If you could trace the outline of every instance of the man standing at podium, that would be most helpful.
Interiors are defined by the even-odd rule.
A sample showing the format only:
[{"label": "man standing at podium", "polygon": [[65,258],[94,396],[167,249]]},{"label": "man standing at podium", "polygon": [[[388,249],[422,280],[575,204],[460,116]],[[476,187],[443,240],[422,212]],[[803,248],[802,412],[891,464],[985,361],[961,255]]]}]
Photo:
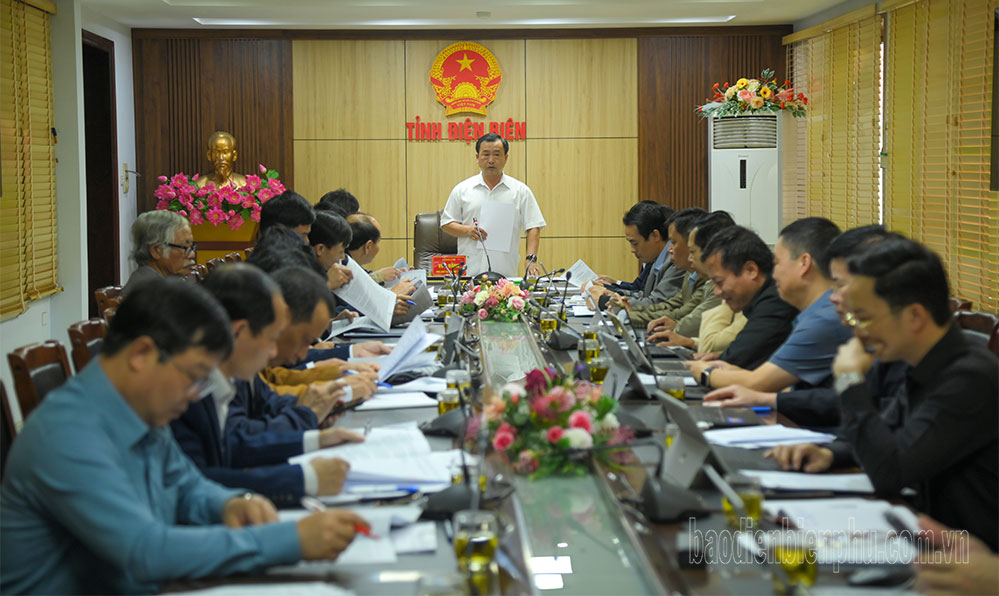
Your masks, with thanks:
[{"label": "man standing at podium", "polygon": [[[483,273],[490,269],[506,277],[519,276],[526,270],[531,275],[541,275],[541,269],[536,261],[541,230],[546,224],[533,193],[527,185],[502,172],[508,158],[509,145],[506,139],[495,133],[488,133],[479,138],[476,144],[477,162],[481,172],[477,175],[460,182],[451,192],[441,217],[441,230],[458,239],[458,254],[467,255],[467,271],[471,274]],[[482,245],[489,233],[500,234],[505,231],[494,227],[498,222],[483,220],[484,206],[487,214],[495,207],[485,207],[489,203],[513,206],[513,228],[509,245],[488,250],[488,259]],[[527,255],[522,262],[519,258],[518,244],[521,231],[526,231]]]}]

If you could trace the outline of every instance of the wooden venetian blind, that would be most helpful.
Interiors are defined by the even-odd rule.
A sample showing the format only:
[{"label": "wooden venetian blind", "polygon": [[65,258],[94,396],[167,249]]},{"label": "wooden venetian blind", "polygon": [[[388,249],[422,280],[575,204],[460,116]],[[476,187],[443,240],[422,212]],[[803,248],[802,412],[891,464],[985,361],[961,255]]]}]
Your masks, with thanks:
[{"label": "wooden venetian blind", "polygon": [[994,21],[998,0],[923,0],[887,12],[885,130],[885,221],[887,226],[922,242],[940,255],[949,273],[952,294],[972,301],[976,309],[999,313],[999,197],[989,187]]},{"label": "wooden venetian blind", "polygon": [[798,158],[788,161],[784,182],[784,220],[809,216],[826,216],[844,229],[879,222],[880,94],[882,19],[871,7],[848,22],[793,43],[789,49],[789,68],[796,90],[805,93],[810,100],[805,118],[789,122],[790,139],[797,139]]},{"label": "wooden venetian blind", "polygon": [[0,160],[2,164],[0,190],[0,318],[8,318],[25,311],[27,302],[60,290],[57,284],[54,139],[52,135],[53,111],[50,28],[49,13],[34,5],[47,6],[34,1],[31,6],[18,0],[0,0],[2,39],[0,51]]}]

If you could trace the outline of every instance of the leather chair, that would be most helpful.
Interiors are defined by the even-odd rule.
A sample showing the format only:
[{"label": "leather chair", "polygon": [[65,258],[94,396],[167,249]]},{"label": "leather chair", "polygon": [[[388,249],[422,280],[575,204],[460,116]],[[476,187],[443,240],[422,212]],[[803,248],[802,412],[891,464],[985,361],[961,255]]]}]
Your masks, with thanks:
[{"label": "leather chair", "polygon": [[226,262],[220,258],[212,258],[207,260],[205,264],[208,274],[216,267]]},{"label": "leather chair", "polygon": [[50,391],[60,386],[72,375],[65,348],[62,343],[53,339],[44,342],[33,344],[19,348],[8,354],[8,359],[21,412],[22,420],[26,418]]},{"label": "leather chair", "polygon": [[71,347],[71,357],[75,371],[79,373],[89,362],[95,356],[100,353],[108,330],[108,322],[98,317],[72,324],[68,329]]},{"label": "leather chair", "polygon": [[989,313],[973,311],[959,311],[954,313],[954,317],[960,327],[964,330],[966,335],[979,338],[987,345],[990,351],[999,356],[999,316]]},{"label": "leather chair", "polygon": [[108,307],[112,306],[112,303],[116,298],[120,303],[122,286],[109,286],[95,290],[95,298],[97,306],[97,313],[103,313]]},{"label": "leather chair", "polygon": [[972,305],[971,301],[956,297],[951,296],[949,299],[950,308],[952,313],[959,311],[972,311]]},{"label": "leather chair", "polygon": [[249,259],[252,254],[253,250],[253,247],[248,247],[243,251],[247,260],[248,259]]},{"label": "leather chair", "polygon": [[8,398],[5,385],[0,381],[0,406],[2,409],[3,420],[0,426],[0,479],[2,477],[7,457],[13,442],[17,435],[17,429],[12,414],[12,410]]},{"label": "leather chair", "polygon": [[225,255],[223,259],[225,263],[233,263],[242,262],[243,260],[242,254],[239,252],[232,252]]},{"label": "leather chair", "polygon": [[105,321],[110,325],[116,313],[117,305],[115,305],[108,308],[103,311],[102,315]]},{"label": "leather chair", "polygon": [[191,280],[198,282],[202,281],[207,273],[207,270],[205,266],[201,264],[196,264],[190,270],[186,277]]},{"label": "leather chair", "polygon": [[457,255],[457,239],[447,234],[440,229],[441,210],[435,212],[421,213],[416,215],[414,223],[414,259],[413,268],[430,270],[432,257],[439,255]]}]

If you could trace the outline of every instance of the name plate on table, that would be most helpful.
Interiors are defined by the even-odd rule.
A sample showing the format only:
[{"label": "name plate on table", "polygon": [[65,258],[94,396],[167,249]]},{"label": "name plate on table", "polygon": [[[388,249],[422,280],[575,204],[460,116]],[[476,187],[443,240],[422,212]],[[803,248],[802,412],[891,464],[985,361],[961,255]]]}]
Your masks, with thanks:
[{"label": "name plate on table", "polygon": [[467,257],[464,255],[437,255],[432,257],[431,262],[431,268],[430,275],[436,277],[448,275],[452,275],[462,268],[466,263]]}]

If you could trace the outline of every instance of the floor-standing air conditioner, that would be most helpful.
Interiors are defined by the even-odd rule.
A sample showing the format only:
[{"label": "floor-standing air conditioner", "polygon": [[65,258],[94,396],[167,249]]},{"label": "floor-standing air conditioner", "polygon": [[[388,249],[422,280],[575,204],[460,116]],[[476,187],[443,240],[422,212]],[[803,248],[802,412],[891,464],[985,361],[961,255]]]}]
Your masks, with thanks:
[{"label": "floor-standing air conditioner", "polygon": [[777,239],[781,218],[781,156],[779,144],[782,137],[780,114],[767,115],[748,115],[731,117],[709,118],[709,210],[724,210],[729,212],[738,224],[755,230],[767,244],[774,245]]}]

